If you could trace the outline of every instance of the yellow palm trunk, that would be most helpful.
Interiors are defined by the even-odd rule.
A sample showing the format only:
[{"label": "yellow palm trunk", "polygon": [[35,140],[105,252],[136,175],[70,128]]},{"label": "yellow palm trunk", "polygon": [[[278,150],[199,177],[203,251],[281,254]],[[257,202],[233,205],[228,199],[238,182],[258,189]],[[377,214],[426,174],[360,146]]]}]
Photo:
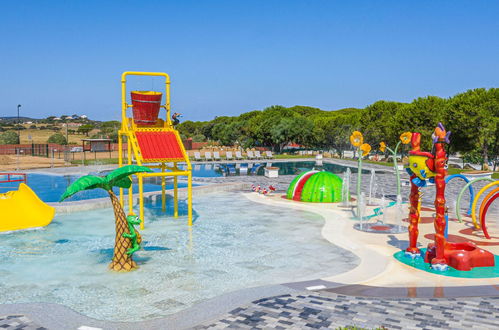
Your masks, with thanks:
[{"label": "yellow palm trunk", "polygon": [[122,207],[118,199],[112,190],[108,191],[112,203],[115,216],[115,223],[116,233],[115,240],[114,253],[112,261],[109,268],[115,271],[130,271],[137,268],[137,264],[132,260],[132,256],[126,253],[129,248],[131,248],[131,240],[122,236],[126,233],[130,234],[126,220],[126,216]]}]

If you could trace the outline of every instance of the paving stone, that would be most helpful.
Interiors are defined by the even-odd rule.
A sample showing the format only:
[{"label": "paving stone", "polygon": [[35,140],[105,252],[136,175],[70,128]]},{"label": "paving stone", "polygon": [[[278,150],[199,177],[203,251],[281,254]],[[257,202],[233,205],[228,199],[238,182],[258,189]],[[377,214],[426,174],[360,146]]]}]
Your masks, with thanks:
[{"label": "paving stone", "polygon": [[[253,328],[272,329],[320,329],[335,328],[341,326],[356,326],[370,328],[384,326],[389,329],[495,329],[499,328],[499,313],[496,307],[497,297],[477,297],[460,300],[441,298],[437,299],[409,298],[400,299],[396,298],[377,298],[336,295],[329,292],[315,292],[311,294],[298,294],[289,296],[286,303],[282,305],[282,297],[271,297],[255,301],[249,305],[234,310],[229,314],[221,316],[218,320],[199,325],[196,329],[211,329],[222,325],[226,328],[238,322],[231,321],[235,314],[244,316],[244,320]],[[478,313],[476,306],[480,306],[480,313]]]}]

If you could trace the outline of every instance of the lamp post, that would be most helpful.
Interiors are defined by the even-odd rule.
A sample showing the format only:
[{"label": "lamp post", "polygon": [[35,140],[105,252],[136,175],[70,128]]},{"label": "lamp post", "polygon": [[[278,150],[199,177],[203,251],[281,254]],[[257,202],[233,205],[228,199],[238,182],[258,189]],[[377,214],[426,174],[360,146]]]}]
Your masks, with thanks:
[{"label": "lamp post", "polygon": [[18,143],[20,143],[20,125],[19,127],[20,123],[20,109],[21,105],[19,104],[18,103],[17,110],[17,117],[18,121],[17,119],[18,129]]}]

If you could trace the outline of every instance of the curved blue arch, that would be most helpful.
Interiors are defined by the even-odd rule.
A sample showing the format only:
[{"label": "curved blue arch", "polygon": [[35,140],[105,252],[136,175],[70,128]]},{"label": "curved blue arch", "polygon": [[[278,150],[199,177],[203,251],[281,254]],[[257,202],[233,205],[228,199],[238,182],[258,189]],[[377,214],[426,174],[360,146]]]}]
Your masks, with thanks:
[{"label": "curved blue arch", "polygon": [[[466,183],[469,183],[470,181],[467,177],[461,174],[455,174],[448,176],[445,178],[445,182],[446,184],[450,181],[455,178],[459,178],[463,179]],[[474,191],[472,185],[469,185],[468,189],[470,193],[470,201],[468,210],[467,214],[468,216],[471,215],[471,210],[474,198]],[[459,212],[459,210],[456,210],[456,212]]]}]

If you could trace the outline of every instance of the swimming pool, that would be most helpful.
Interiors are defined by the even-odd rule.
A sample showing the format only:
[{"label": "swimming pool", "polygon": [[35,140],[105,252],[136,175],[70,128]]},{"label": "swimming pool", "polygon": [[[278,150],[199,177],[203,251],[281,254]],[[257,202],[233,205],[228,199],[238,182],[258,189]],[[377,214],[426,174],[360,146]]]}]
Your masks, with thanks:
[{"label": "swimming pool", "polygon": [[[30,173],[27,177],[28,184],[35,192],[44,202],[58,202],[67,187],[82,175],[57,175],[35,174]],[[108,197],[107,191],[100,189],[83,191],[65,200],[66,201],[72,201]],[[152,180],[146,180],[143,186],[144,188],[144,192],[157,191],[161,190],[161,185],[147,182],[155,182]],[[13,183],[9,184],[4,184],[0,189],[0,193],[17,189],[19,183]],[[173,183],[167,182],[166,189],[173,189]],[[186,187],[186,183],[179,181],[179,188]],[[138,188],[136,184],[134,184],[134,192],[138,193]],[[115,193],[119,192],[119,188],[114,188]],[[128,190],[124,188],[124,193],[128,195]]]},{"label": "swimming pool", "polygon": [[[323,169],[333,173],[340,174],[346,170],[345,166],[334,164],[324,164],[319,166],[313,161],[289,162],[277,162],[265,161],[267,162],[245,163],[220,163],[198,164],[193,164],[193,177],[218,177],[236,175],[242,176],[251,175],[264,175],[264,168],[267,166],[279,167],[279,175],[295,175],[307,170],[316,169]],[[58,202],[67,187],[78,178],[84,175],[54,175],[29,173],[28,176],[28,184],[44,202]],[[107,197],[107,193],[101,189],[95,189],[81,192],[72,196],[64,201],[73,201]],[[161,190],[160,181],[156,178],[149,178],[144,181],[144,192],[157,191]],[[0,193],[12,190],[17,189],[18,183],[5,184],[0,187]],[[187,187],[187,183],[179,179],[179,188]],[[171,181],[167,181],[166,189],[172,189],[173,185]],[[105,175],[110,171],[101,171],[96,175]],[[134,183],[134,193],[138,192],[138,187]],[[352,173],[356,173],[357,168],[351,168]],[[126,188],[123,193],[128,194],[128,190]],[[369,174],[368,170],[362,173]],[[183,169],[185,165],[178,166]],[[117,193],[119,189],[113,189]],[[160,169],[154,169],[156,172]],[[194,187],[199,184],[193,184]]]},{"label": "swimming pool", "polygon": [[[358,259],[351,253],[329,243],[320,235],[324,220],[319,216],[309,212],[273,207],[251,202],[240,192],[203,195],[194,199],[195,223],[190,233],[186,224],[186,206],[180,203],[180,219],[171,219],[171,214],[163,215],[159,204],[146,206],[146,229],[141,232],[144,240],[143,247],[134,257],[141,268],[131,273],[116,273],[106,270],[112,256],[114,237],[114,218],[112,209],[102,209],[56,216],[53,223],[44,229],[0,235],[2,246],[0,250],[0,303],[47,302],[63,304],[85,315],[99,319],[129,321],[149,319],[171,314],[218,295],[243,288],[319,278],[348,271],[358,264]],[[168,211],[172,209],[172,202],[170,198]]]},{"label": "swimming pool", "polygon": [[[247,163],[224,163],[224,162],[208,164],[193,164],[193,177],[217,177],[233,175],[239,175],[243,176],[248,175],[258,175],[263,176],[265,167],[270,166],[279,168],[278,175],[295,175],[307,170],[316,169],[321,169],[337,174],[345,173],[347,167],[342,165],[326,163],[319,164],[314,161],[271,162],[273,160],[266,160],[266,161]],[[352,173],[357,173],[357,168],[353,167],[351,169]],[[370,172],[363,169],[363,174],[367,174]]]}]

